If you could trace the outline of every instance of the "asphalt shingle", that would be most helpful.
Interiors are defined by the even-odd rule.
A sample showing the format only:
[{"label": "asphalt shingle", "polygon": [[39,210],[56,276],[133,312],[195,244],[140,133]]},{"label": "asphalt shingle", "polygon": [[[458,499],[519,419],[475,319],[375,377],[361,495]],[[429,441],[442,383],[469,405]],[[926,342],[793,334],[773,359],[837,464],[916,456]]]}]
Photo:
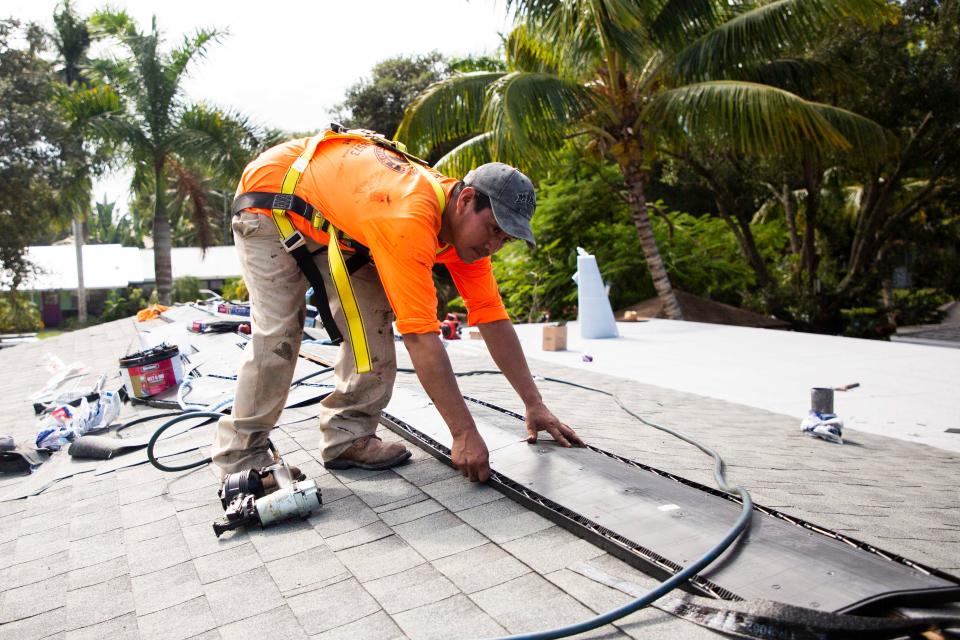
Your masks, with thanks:
[{"label": "asphalt shingle", "polygon": [[203,590],[195,568],[192,562],[187,561],[177,565],[151,573],[132,578],[132,586],[137,615],[146,615],[176,605],[184,603],[203,594]]},{"label": "asphalt shingle", "polygon": [[150,614],[138,617],[137,622],[141,637],[153,640],[184,640],[205,632],[216,629],[217,623],[212,613],[211,608],[205,597],[198,597],[185,603],[178,605]]},{"label": "asphalt shingle", "polygon": [[530,572],[530,568],[522,563],[495,544],[487,544],[433,561],[433,565],[456,585],[459,589],[468,594],[506,582]]},{"label": "asphalt shingle", "polygon": [[323,588],[305,593],[289,598],[287,602],[306,632],[311,635],[317,634],[361,619],[381,609],[376,602],[355,579],[348,579]]},{"label": "asphalt shingle", "polygon": [[380,604],[387,613],[393,614],[442,600],[459,593],[459,589],[430,564],[423,564],[403,572],[365,583],[364,587]]},{"label": "asphalt shingle", "polygon": [[320,545],[277,560],[266,563],[266,567],[280,591],[284,593],[303,588],[335,577],[346,573],[346,569],[330,548],[324,545]]},{"label": "asphalt shingle", "polygon": [[213,582],[204,584],[203,588],[217,624],[221,626],[259,614],[281,606],[285,602],[278,589],[267,571],[262,565],[255,569]]},{"label": "asphalt shingle", "polygon": [[472,636],[477,637],[498,637],[506,634],[506,630],[465,595],[458,594],[444,600],[396,614],[393,618],[407,636],[412,640],[447,640],[451,638]]},{"label": "asphalt shingle", "polygon": [[425,558],[431,560],[455,554],[468,549],[486,544],[488,540],[481,534],[451,513],[444,511],[422,517],[422,518],[395,526],[394,530]]},{"label": "asphalt shingle", "polygon": [[290,608],[285,604],[276,608],[238,621],[224,626],[220,628],[220,637],[227,638],[231,640],[262,640],[266,638],[279,638],[285,640],[306,640],[308,636]]}]

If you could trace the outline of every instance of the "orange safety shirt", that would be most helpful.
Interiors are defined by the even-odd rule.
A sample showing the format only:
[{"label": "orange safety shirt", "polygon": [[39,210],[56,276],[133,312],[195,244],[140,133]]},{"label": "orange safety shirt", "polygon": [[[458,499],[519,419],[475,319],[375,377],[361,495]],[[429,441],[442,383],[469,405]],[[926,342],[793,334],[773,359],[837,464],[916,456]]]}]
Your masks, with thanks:
[{"label": "orange safety shirt", "polygon": [[[394,313],[399,333],[438,333],[440,326],[436,313],[437,299],[432,276],[432,266],[439,262],[447,267],[468,311],[468,325],[474,325],[508,318],[493,273],[489,256],[469,264],[462,261],[451,245],[440,245],[439,237],[442,211],[432,184],[401,155],[359,138],[334,138],[321,142],[299,181],[295,193],[318,209],[335,228],[368,248]],[[242,175],[236,195],[251,191],[278,192],[286,171],[304,150],[308,137],[284,143],[267,150],[247,166]],[[299,215],[289,214],[290,220],[300,232],[320,244],[327,245],[330,237]],[[448,198],[457,181],[433,171]],[[272,215],[268,209],[252,209],[267,216]]]}]

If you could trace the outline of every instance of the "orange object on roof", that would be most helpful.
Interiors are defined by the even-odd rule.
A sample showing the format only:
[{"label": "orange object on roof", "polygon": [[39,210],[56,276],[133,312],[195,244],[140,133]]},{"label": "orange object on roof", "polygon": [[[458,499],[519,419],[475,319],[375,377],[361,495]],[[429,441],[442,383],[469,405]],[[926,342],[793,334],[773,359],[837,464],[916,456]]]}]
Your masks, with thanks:
[{"label": "orange object on roof", "polygon": [[[314,156],[300,178],[296,194],[318,209],[333,226],[368,248],[397,319],[397,328],[402,333],[439,333],[440,324],[436,316],[437,298],[432,276],[432,266],[439,262],[447,267],[468,310],[468,323],[472,325],[508,318],[493,273],[489,257],[470,264],[462,262],[453,247],[441,247],[438,237],[442,212],[432,185],[403,156],[359,138],[335,138],[320,143]],[[254,191],[277,192],[287,170],[303,151],[309,139],[304,138],[285,143],[267,150],[245,168],[236,194]],[[291,215],[290,219],[299,231],[319,244],[327,244],[329,236],[301,216]],[[448,197],[457,181],[440,174],[435,174]],[[270,210],[254,210],[270,217]]]},{"label": "orange object on roof", "polygon": [[153,304],[144,309],[138,311],[136,318],[140,322],[158,318],[163,312],[170,309],[170,307],[158,304]]}]

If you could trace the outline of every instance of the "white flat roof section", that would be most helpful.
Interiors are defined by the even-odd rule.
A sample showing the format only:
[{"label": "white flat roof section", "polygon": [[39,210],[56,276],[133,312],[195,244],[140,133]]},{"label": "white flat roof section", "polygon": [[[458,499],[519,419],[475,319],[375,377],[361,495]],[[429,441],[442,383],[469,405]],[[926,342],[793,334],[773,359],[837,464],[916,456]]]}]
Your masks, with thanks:
[{"label": "white flat roof section", "polygon": [[[639,382],[715,398],[797,417],[797,429],[810,407],[811,387],[836,387],[859,382],[860,388],[835,393],[835,410],[848,428],[960,452],[960,433],[947,433],[947,429],[960,428],[960,350],[928,346],[802,333],[665,320],[618,323],[620,338],[582,340],[577,322],[568,323],[567,351],[549,352],[542,349],[542,324],[515,325],[528,358],[632,379]],[[468,349],[482,348],[483,342],[466,339],[459,344]],[[583,362],[583,355],[590,355],[593,362]]]}]

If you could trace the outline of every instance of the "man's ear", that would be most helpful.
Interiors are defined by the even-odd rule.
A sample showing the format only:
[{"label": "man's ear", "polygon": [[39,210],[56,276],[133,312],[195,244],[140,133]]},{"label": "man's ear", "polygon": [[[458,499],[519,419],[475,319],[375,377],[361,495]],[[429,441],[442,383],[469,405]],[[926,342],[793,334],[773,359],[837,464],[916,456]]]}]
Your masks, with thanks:
[{"label": "man's ear", "polygon": [[464,211],[470,210],[476,197],[476,192],[475,188],[468,186],[464,186],[458,195],[458,202],[457,200],[458,209],[462,206]]}]

